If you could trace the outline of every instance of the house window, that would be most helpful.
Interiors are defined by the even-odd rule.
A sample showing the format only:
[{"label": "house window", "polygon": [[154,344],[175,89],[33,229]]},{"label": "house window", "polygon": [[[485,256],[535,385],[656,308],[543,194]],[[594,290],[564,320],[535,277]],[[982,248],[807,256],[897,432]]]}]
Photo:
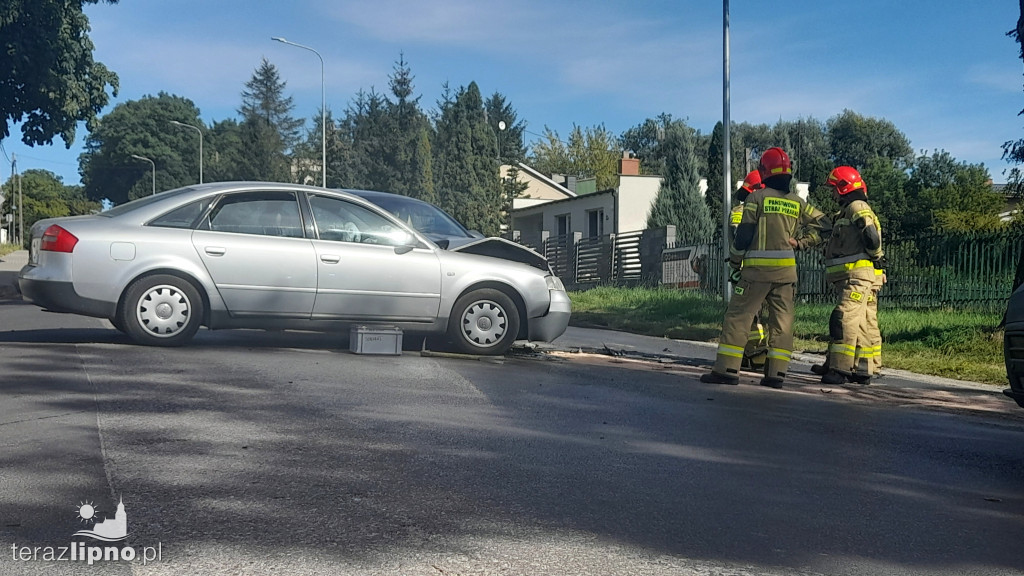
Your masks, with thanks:
[{"label": "house window", "polygon": [[603,208],[587,211],[588,221],[588,226],[587,233],[590,238],[600,237],[604,235],[603,229],[604,215]]},{"label": "house window", "polygon": [[555,216],[556,230],[558,236],[568,236],[571,232],[571,223],[570,214],[565,214]]}]

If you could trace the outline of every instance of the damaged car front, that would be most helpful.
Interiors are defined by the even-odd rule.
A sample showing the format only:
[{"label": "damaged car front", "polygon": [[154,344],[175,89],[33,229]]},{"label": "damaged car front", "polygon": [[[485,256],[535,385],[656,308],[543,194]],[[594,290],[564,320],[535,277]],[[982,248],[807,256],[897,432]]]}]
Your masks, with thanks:
[{"label": "damaged car front", "polygon": [[469,230],[454,218],[433,204],[414,198],[386,192],[361,190],[344,190],[370,202],[387,211],[448,252],[482,256],[520,263],[546,272],[545,278],[550,296],[550,307],[543,315],[531,319],[528,340],[550,341],[562,334],[567,328],[571,311],[571,303],[561,280],[555,275],[546,258],[530,248],[503,238],[486,237],[474,230]]}]

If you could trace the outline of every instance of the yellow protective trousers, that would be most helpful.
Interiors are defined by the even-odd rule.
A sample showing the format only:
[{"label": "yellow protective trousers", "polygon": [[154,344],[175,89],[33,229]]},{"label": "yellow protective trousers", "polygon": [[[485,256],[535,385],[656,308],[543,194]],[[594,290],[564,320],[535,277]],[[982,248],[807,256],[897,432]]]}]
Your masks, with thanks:
[{"label": "yellow protective trousers", "polygon": [[766,377],[784,379],[792,356],[793,338],[792,330],[796,284],[787,282],[753,282],[741,279],[735,286],[725,315],[713,372],[728,376],[738,376],[753,321],[757,318],[763,304],[768,305],[767,326],[768,351],[765,372]]},{"label": "yellow protective trousers", "polygon": [[[838,302],[830,317],[829,328],[831,343],[827,354],[828,368],[847,375],[853,375],[858,362],[858,346],[861,350],[861,357],[865,362],[865,368],[870,368],[873,347],[868,338],[868,317],[871,301],[875,299],[875,288],[872,280],[857,277],[838,280],[833,285],[838,297]],[[871,371],[863,372],[857,371],[870,376]]]},{"label": "yellow protective trousers", "polygon": [[880,374],[882,364],[881,360],[882,340],[877,318],[878,294],[885,281],[885,276],[883,270],[875,270],[875,278],[869,298],[864,328],[859,338],[855,358],[855,366],[858,374],[876,376]]},{"label": "yellow protective trousers", "polygon": [[744,352],[744,356],[755,364],[759,365],[764,364],[767,354],[767,332],[759,314],[755,317],[750,329]]}]

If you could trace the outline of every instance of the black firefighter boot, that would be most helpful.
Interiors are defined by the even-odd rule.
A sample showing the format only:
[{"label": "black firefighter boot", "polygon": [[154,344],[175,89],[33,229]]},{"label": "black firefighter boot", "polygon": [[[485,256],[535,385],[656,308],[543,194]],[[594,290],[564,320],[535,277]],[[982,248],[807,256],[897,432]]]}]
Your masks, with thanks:
[{"label": "black firefighter boot", "polygon": [[827,370],[829,371],[822,376],[821,381],[824,384],[836,385],[845,384],[847,380],[847,376],[840,372],[835,370]]},{"label": "black firefighter boot", "polygon": [[712,371],[712,372],[707,373],[700,376],[700,381],[704,383],[734,385],[738,385],[739,381],[738,376],[720,374]]}]

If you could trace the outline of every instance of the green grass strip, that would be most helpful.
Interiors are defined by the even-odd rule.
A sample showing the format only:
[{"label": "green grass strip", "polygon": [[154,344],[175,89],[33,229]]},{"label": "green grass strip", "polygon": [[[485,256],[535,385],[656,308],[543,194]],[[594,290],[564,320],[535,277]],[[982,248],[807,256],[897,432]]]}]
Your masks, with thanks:
[{"label": "green grass strip", "polygon": [[[1003,332],[994,328],[1000,323],[1001,314],[948,309],[928,310],[919,309],[901,310],[883,308],[878,312],[883,341],[883,363],[885,367],[907,370],[918,373],[1000,385],[1006,385],[1002,346]],[[714,342],[719,337],[725,306],[721,300],[693,291],[652,288],[600,287],[570,294],[574,308],[571,322],[578,326],[603,327],[659,337]],[[794,329],[796,351],[824,353],[828,342],[828,322],[833,306],[825,304],[805,304],[797,302]]]}]

